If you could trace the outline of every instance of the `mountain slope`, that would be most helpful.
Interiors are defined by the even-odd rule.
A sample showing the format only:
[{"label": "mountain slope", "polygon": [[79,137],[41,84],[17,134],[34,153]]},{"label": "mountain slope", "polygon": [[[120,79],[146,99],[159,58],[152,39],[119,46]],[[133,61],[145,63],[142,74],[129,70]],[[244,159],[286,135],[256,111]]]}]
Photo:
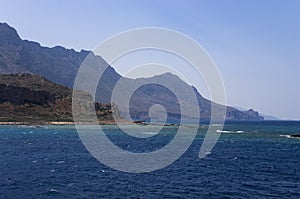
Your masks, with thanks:
[{"label": "mountain slope", "polygon": [[[62,122],[73,122],[72,107],[72,89],[54,83],[41,76],[28,74],[22,74],[8,75],[2,74],[0,77],[0,122],[24,122],[33,123]],[[88,104],[96,106],[97,115],[100,122],[104,123],[113,121],[113,118],[110,104],[92,103],[92,99],[91,96],[84,92],[78,92],[82,97],[82,99],[86,99]]]},{"label": "mountain slope", "polygon": [[[94,55],[88,51],[83,50],[78,52],[57,46],[52,48],[42,47],[39,43],[20,39],[15,29],[4,23],[0,23],[0,73],[21,73],[23,72],[41,75],[54,82],[72,88],[74,83],[75,78],[79,68],[87,55],[92,56],[99,67],[103,68],[107,67],[106,71],[99,82],[95,100],[104,103],[110,103],[112,92],[117,81],[122,77],[100,57]],[[180,118],[180,114],[178,104],[178,100],[171,91],[157,84],[148,84],[140,88],[135,92],[130,101],[131,113],[131,117],[137,120],[148,119],[148,108],[154,104],[160,104],[166,107],[169,117]],[[195,88],[193,88],[174,75],[167,73],[150,78],[132,79],[125,79],[124,89],[125,91],[127,86],[143,83],[150,82],[155,79],[161,81],[166,81],[173,84],[176,84],[179,91],[184,93],[188,90],[193,89],[197,97],[200,107],[202,120],[210,120],[211,102],[200,95]],[[226,120],[262,120],[258,113],[252,110],[246,111],[240,111],[231,107],[226,107],[227,111]],[[188,103],[189,96],[185,96],[185,101]]]}]

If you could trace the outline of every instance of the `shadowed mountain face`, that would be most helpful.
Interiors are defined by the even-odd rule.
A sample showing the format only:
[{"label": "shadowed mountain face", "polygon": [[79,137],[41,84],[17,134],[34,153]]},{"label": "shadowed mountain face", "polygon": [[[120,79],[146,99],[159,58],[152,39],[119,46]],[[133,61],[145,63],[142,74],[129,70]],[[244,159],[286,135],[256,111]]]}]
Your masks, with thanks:
[{"label": "shadowed mountain face", "polygon": [[[174,75],[168,73],[149,78],[130,79],[122,77],[100,57],[94,55],[88,51],[82,50],[78,52],[60,47],[52,47],[54,48],[42,47],[39,43],[20,39],[16,30],[4,23],[0,23],[0,73],[31,73],[40,75],[45,77],[51,81],[72,88],[74,83],[75,78],[79,68],[82,63],[88,55],[93,57],[99,68],[106,69],[98,84],[95,100],[103,103],[107,103],[111,101],[112,92],[117,82],[121,79],[124,81],[123,88],[123,92],[126,92],[126,88],[136,85],[146,84],[136,90],[129,101],[128,107],[130,111],[130,116],[136,120],[145,120],[149,119],[149,107],[155,104],[161,104],[166,110],[170,118],[181,118],[178,100],[183,100],[189,104],[189,98],[188,91],[193,90],[199,103],[201,120],[210,120],[211,102],[200,95],[195,88],[190,86]],[[240,111],[231,107],[226,107],[227,111],[226,116],[226,120],[262,120],[258,113],[252,110],[246,111]],[[184,99],[177,99],[173,92],[162,85],[150,83],[154,81],[175,85],[177,92],[180,92]]]},{"label": "shadowed mountain face", "polygon": [[62,47],[46,48],[48,47],[41,47],[39,43],[25,40],[21,40],[16,31],[12,28],[5,24],[0,23],[0,73],[19,73],[26,72],[41,75],[47,77],[47,79],[66,86],[71,87],[73,86],[73,82],[77,72],[78,68],[82,62],[89,52],[85,51],[77,52],[73,50],[67,50]]}]

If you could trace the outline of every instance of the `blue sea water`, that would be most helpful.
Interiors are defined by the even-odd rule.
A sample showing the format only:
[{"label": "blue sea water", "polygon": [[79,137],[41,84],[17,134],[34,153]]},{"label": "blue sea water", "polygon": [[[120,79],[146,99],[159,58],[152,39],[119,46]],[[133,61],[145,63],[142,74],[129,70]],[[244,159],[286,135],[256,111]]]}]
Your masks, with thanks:
[{"label": "blue sea water", "polygon": [[[121,172],[110,168],[99,162],[86,150],[73,126],[42,126],[38,128],[25,126],[0,126],[0,198],[150,198],[296,198],[300,198],[300,139],[289,138],[285,135],[300,134],[300,122],[248,122],[226,124],[222,134],[211,154],[204,159],[198,159],[198,153],[206,131],[206,127],[199,128],[196,138],[185,154],[172,164],[162,169],[149,173],[135,174]],[[176,133],[177,127],[165,127],[159,135],[147,140],[136,140],[120,132],[116,126],[108,125],[103,127],[108,137],[121,148],[136,152],[153,151],[170,142]]]}]

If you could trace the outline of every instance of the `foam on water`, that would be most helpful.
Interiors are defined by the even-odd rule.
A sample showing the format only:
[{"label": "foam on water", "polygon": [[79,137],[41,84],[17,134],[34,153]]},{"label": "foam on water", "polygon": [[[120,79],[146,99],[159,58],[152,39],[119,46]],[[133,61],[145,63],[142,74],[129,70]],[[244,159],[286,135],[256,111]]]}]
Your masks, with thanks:
[{"label": "foam on water", "polygon": [[216,130],[216,132],[226,134],[240,134],[244,132],[245,131],[237,130],[239,131],[235,131],[221,130]]}]

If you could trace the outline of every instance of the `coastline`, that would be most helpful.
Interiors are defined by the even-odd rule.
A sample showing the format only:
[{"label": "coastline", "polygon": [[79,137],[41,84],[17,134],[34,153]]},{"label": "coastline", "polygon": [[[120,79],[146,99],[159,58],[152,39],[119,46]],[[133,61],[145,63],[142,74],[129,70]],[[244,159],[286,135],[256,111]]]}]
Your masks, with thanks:
[{"label": "coastline", "polygon": [[[22,121],[0,121],[0,126],[3,125],[77,125],[75,124],[84,125],[111,125],[118,124],[114,121],[107,120],[109,121],[99,121],[98,123],[90,122],[79,122],[61,121],[38,121],[34,122]],[[133,122],[127,121],[122,121],[117,123],[126,124],[133,124]]]},{"label": "coastline", "polygon": [[0,126],[3,125],[75,125],[75,123],[73,122],[60,122],[56,121],[40,122],[18,122],[8,121],[6,122],[0,122]]}]

